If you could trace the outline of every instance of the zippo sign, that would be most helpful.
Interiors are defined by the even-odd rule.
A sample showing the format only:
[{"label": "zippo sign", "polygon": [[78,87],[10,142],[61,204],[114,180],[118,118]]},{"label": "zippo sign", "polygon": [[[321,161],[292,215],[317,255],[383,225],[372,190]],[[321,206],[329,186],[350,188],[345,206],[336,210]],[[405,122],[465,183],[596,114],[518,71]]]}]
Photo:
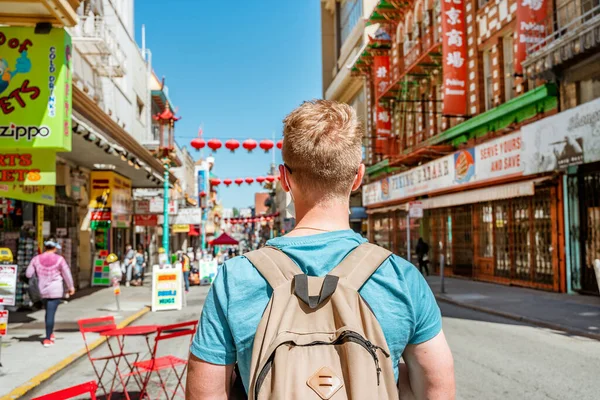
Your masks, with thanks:
[{"label": "zippo sign", "polygon": [[49,149],[65,152],[71,151],[72,142],[71,129],[72,76],[71,71],[71,39],[64,29],[53,28],[49,34],[34,34],[34,27],[0,27],[0,148],[11,149]]}]

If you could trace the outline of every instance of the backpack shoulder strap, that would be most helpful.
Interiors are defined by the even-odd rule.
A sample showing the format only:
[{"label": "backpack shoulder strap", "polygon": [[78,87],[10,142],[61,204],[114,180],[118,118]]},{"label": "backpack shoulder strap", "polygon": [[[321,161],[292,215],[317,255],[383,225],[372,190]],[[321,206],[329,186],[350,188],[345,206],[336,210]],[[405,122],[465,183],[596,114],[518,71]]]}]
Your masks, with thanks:
[{"label": "backpack shoulder strap", "polygon": [[363,243],[350,252],[337,267],[335,267],[328,275],[333,275],[345,280],[353,288],[358,291],[370,277],[379,267],[382,263],[388,259],[392,253],[388,250],[370,243]]},{"label": "backpack shoulder strap", "polygon": [[273,289],[293,279],[295,275],[304,273],[293,260],[288,257],[285,253],[280,250],[273,247],[264,247],[260,249],[243,254],[253,265],[267,281]]}]

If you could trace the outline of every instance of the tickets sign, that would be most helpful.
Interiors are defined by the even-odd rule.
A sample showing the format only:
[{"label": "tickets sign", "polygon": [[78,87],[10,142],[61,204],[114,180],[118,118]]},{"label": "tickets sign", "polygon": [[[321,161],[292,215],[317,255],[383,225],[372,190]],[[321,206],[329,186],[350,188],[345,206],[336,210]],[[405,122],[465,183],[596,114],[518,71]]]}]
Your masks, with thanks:
[{"label": "tickets sign", "polygon": [[64,29],[54,28],[47,34],[34,34],[34,27],[0,27],[0,148],[19,149],[36,148],[67,152],[71,150],[72,143],[71,124],[72,82],[71,63],[72,53],[70,36]]}]

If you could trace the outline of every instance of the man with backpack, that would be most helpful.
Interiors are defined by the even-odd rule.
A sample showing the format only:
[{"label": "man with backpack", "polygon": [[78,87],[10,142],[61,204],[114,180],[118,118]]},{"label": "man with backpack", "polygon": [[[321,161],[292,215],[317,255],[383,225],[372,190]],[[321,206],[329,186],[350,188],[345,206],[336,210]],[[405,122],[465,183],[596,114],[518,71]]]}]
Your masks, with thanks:
[{"label": "man with backpack", "polygon": [[453,399],[455,394],[453,359],[441,328],[441,315],[432,293],[419,271],[408,262],[370,243],[349,229],[349,194],[360,187],[365,171],[361,151],[363,132],[355,112],[350,106],[332,101],[316,100],[304,103],[284,119],[283,164],[279,169],[283,189],[291,194],[292,202],[287,209],[296,215],[297,225],[288,235],[268,241],[266,247],[229,260],[222,266],[205,301],[199,327],[192,343],[187,382],[187,398],[192,400],[227,399],[232,392],[235,364],[250,400],[277,399]]}]

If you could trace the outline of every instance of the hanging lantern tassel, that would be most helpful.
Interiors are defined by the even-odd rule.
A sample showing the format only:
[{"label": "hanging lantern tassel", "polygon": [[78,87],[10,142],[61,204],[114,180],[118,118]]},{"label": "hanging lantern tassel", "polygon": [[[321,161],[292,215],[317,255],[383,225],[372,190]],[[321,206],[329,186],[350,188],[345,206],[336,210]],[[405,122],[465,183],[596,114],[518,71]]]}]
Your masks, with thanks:
[{"label": "hanging lantern tassel", "polygon": [[267,140],[262,140],[260,143],[260,148],[263,149],[267,154],[274,146],[274,145],[273,141],[266,139]]}]

